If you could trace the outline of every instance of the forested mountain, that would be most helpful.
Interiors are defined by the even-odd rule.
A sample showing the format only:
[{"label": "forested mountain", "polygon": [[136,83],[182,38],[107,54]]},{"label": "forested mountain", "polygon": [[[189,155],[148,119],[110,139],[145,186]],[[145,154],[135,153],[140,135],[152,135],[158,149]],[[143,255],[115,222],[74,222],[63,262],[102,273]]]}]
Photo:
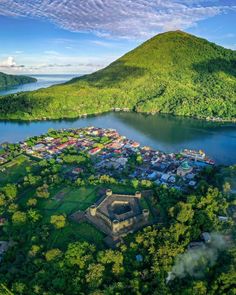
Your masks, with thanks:
[{"label": "forested mountain", "polygon": [[65,84],[26,93],[2,97],[0,107],[0,117],[6,119],[40,119],[44,117],[51,118],[76,117],[82,114],[90,114],[108,111],[114,108],[126,108],[140,112],[158,112],[200,117],[219,117],[225,119],[236,119],[236,52],[216,45],[205,40],[180,31],[162,33],[156,36],[114,62],[106,68],[89,75],[73,79]]},{"label": "forested mountain", "polygon": [[29,83],[38,81],[36,79],[28,76],[16,75],[10,75],[0,72],[0,90],[3,89],[9,88],[10,87]]}]

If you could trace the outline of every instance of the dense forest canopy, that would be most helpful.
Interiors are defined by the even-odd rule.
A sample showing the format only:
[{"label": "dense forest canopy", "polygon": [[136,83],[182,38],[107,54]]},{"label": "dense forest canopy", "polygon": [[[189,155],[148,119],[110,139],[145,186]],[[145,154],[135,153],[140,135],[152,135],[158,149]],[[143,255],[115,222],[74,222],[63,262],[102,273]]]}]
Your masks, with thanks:
[{"label": "dense forest canopy", "polygon": [[28,76],[16,75],[10,75],[0,72],[0,90],[3,89],[7,89],[7,88],[19,85],[24,84],[35,82],[37,81],[36,79]]},{"label": "dense forest canopy", "polygon": [[158,112],[189,116],[204,117],[218,117],[224,119],[236,119],[236,52],[216,45],[205,40],[180,31],[175,31],[161,34],[156,36],[122,57],[107,67],[92,74],[73,79],[67,83],[31,92],[15,94],[1,98],[0,115],[1,119],[23,119],[28,120],[32,119],[74,117],[85,114],[91,114],[109,111],[114,108],[128,109],[133,111],[153,113]]},{"label": "dense forest canopy", "polygon": [[[41,201],[46,200],[50,197],[48,192],[52,176],[58,182],[63,183],[63,179],[56,179],[55,165],[45,161],[40,163],[40,171],[35,165],[18,188],[13,184],[7,184],[1,187],[0,193],[1,201],[1,213],[9,220],[3,227],[3,237],[10,239],[12,246],[5,257],[0,266],[0,286],[1,294],[25,295],[37,294],[52,295],[81,294],[102,295],[125,294],[125,289],[130,294],[142,294],[217,295],[235,295],[236,261],[235,232],[235,224],[232,219],[226,223],[219,222],[218,215],[226,212],[230,205],[234,204],[233,198],[203,181],[195,194],[183,194],[163,187],[153,188],[154,192],[153,200],[155,208],[159,211],[162,223],[148,227],[130,236],[116,249],[104,248],[101,241],[97,245],[83,240],[84,233],[80,232],[78,225],[70,225],[69,217],[64,214],[45,217],[45,213],[40,207]],[[212,236],[211,246],[207,246],[201,249],[188,249],[189,242],[198,239],[202,231],[209,231]],[[92,227],[84,230],[91,234]],[[85,185],[77,182],[77,186]],[[137,260],[137,256],[141,257],[141,261]],[[48,184],[41,185],[46,180]]]}]

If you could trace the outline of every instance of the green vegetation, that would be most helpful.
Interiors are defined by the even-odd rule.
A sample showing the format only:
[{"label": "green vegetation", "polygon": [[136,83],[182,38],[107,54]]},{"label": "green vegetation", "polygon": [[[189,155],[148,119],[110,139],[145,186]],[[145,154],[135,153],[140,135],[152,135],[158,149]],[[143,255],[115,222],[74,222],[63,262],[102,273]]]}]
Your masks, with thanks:
[{"label": "green vegetation", "polygon": [[23,177],[26,173],[26,167],[28,167],[32,163],[27,156],[21,155],[15,158],[11,161],[3,165],[1,165],[0,170],[0,184],[2,184],[10,182],[10,181],[15,182],[21,177]]},{"label": "green vegetation", "polygon": [[89,224],[84,222],[79,224],[71,221],[70,225],[64,228],[59,232],[56,231],[50,236],[48,244],[50,248],[54,248],[57,247],[65,250],[69,240],[71,242],[81,241],[81,242],[86,240],[87,241],[93,244],[97,245],[98,248],[103,248],[104,246],[103,244],[104,234],[99,231]]},{"label": "green vegetation", "polygon": [[216,45],[205,40],[180,31],[175,31],[158,35],[122,57],[107,67],[92,74],[73,79],[67,83],[45,89],[2,97],[0,105],[0,118],[5,119],[20,119],[29,120],[47,118],[77,117],[83,114],[94,114],[109,111],[114,108],[128,109],[139,112],[157,112],[200,117],[217,117],[231,120],[236,118],[236,110],[235,106],[236,98],[236,52]]},{"label": "green vegetation", "polygon": [[236,194],[236,165],[232,165],[234,166],[226,167],[222,168],[220,172],[221,172],[219,176],[220,176],[221,182],[222,184],[223,182],[222,188],[223,188],[225,192],[231,192],[235,194]]},{"label": "green vegetation", "polygon": [[[6,144],[5,148],[7,161],[3,166],[8,177],[0,173],[0,242],[7,243],[8,250],[0,256],[0,294],[23,295],[76,295],[80,294],[99,295],[127,294],[134,295],[144,294],[183,295],[236,295],[236,230],[235,221],[236,215],[235,196],[231,192],[230,181],[235,179],[235,167],[208,167],[199,174],[197,186],[192,190],[181,190],[165,185],[158,185],[150,180],[140,180],[127,178],[127,171],[122,172],[122,180],[112,175],[95,175],[96,159],[73,147],[68,147],[52,157],[34,161],[23,155],[24,151],[17,145]],[[137,190],[142,191],[141,206],[151,211],[148,226],[123,238],[115,249],[108,248],[109,243],[104,234],[88,223],[84,211],[105,193],[108,187],[115,193],[133,194]],[[71,132],[50,130],[49,133],[66,138]],[[35,146],[43,137],[39,136],[27,140],[28,146]],[[131,162],[136,161],[139,168],[145,158],[135,153]],[[71,172],[78,166],[84,170],[80,173],[75,175]],[[203,242],[203,233],[210,236],[211,241]],[[201,243],[197,248],[189,248],[192,242]],[[25,169],[18,169],[23,164]],[[81,137],[75,132],[74,136]]]},{"label": "green vegetation", "polygon": [[[51,218],[47,221],[44,216],[44,211],[37,205],[22,205],[18,200],[19,189],[9,184],[1,188],[1,197],[5,202],[0,202],[0,207],[4,216],[8,221],[1,229],[1,240],[11,240],[13,243],[0,265],[0,282],[2,290],[6,290],[7,294],[19,295],[44,294],[52,295],[57,294],[71,295],[84,294],[124,294],[124,290],[128,290],[129,294],[162,294],[169,295],[173,294],[182,295],[203,294],[221,295],[235,294],[236,253],[235,248],[235,225],[232,219],[222,223],[218,219],[218,215],[226,213],[231,202],[230,197],[205,182],[191,195],[163,187],[155,187],[153,191],[152,204],[153,210],[158,210],[161,222],[156,225],[149,226],[142,230],[125,238],[124,242],[114,250],[106,248],[103,242],[104,235],[88,223],[72,221],[66,214],[52,213]],[[207,231],[211,233],[218,232],[216,236],[221,242],[219,249],[212,242],[213,249],[205,250],[199,249],[192,253],[194,260],[190,256],[192,252],[186,249],[191,241],[199,239],[202,231]],[[166,279],[169,272],[178,269],[178,263],[184,263],[185,268],[175,274],[168,283]],[[82,191],[87,191],[83,186]],[[224,241],[227,236],[228,242]]]},{"label": "green vegetation", "polygon": [[96,201],[97,197],[96,189],[93,187],[85,187],[77,188],[66,186],[59,186],[51,189],[50,196],[49,198],[40,200],[38,204],[39,208],[44,211],[46,215],[53,213],[58,214],[62,213],[71,214],[76,211],[81,210],[85,210]]},{"label": "green vegetation", "polygon": [[10,88],[8,87],[18,86],[18,85],[30,83],[35,82],[38,80],[36,79],[31,77],[18,75],[11,75],[5,74],[1,72],[0,73],[0,90]]}]

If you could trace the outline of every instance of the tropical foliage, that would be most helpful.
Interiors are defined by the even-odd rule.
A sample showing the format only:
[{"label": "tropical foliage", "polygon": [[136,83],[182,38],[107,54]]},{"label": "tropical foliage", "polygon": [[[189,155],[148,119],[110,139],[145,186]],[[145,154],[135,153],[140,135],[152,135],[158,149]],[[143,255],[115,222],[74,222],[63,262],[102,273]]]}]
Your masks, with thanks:
[{"label": "tropical foliage", "polygon": [[31,92],[12,95],[1,98],[0,109],[0,118],[5,119],[23,119],[28,120],[32,119],[74,117],[85,114],[94,114],[109,111],[114,108],[127,109],[139,112],[146,112],[150,113],[157,112],[200,117],[218,117],[224,119],[236,119],[236,52],[216,45],[206,40],[178,31],[158,35],[122,57],[104,69],[89,75],[73,79],[65,84]]},{"label": "tropical foliage", "polygon": [[[25,160],[26,167],[15,181],[7,178],[0,186],[0,240],[9,242],[9,250],[1,257],[0,270],[0,294],[23,295],[41,294],[46,295],[76,295],[80,294],[101,295],[126,294],[200,295],[236,295],[236,254],[235,239],[236,235],[235,218],[235,198],[228,183],[228,176],[234,175],[235,167],[228,167],[229,171],[221,171],[218,167],[206,169],[201,174],[198,187],[194,190],[185,192],[174,188],[168,188],[164,185],[158,186],[149,180],[138,181],[126,179],[121,183],[107,175],[101,175],[100,179],[96,179],[92,173],[91,159],[84,156],[74,157],[73,150],[59,154],[62,160],[58,162],[54,159]],[[157,220],[142,230],[127,236],[116,249],[109,249],[103,242],[104,235],[91,225],[81,220],[76,222],[72,219],[72,213],[84,210],[97,200],[96,191],[105,191],[107,187],[116,192],[127,193],[138,190],[152,190],[147,206],[157,214]],[[84,169],[91,170],[89,178],[81,174],[75,183],[63,176],[63,172],[76,163],[82,164]],[[211,245],[189,251],[190,242],[201,240],[202,232],[208,232],[212,237]],[[11,151],[17,152],[19,145],[8,145]],[[132,159],[138,163],[142,160],[139,156]],[[226,221],[220,221],[219,216],[226,216]],[[35,138],[27,140],[28,144],[33,143]],[[8,168],[4,174],[8,174]]]}]

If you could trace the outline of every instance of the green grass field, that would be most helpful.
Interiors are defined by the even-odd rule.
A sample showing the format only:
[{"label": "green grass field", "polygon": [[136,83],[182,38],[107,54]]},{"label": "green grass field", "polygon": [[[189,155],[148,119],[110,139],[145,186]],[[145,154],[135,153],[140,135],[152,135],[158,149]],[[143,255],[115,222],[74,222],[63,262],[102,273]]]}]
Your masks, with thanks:
[{"label": "green grass field", "polygon": [[0,185],[4,185],[7,183],[13,183],[17,182],[20,178],[24,177],[26,173],[26,168],[27,166],[31,166],[32,162],[28,157],[24,155],[21,155],[15,158],[11,161],[1,166],[1,169],[5,168],[5,171],[0,171]]},{"label": "green grass field", "polygon": [[91,205],[95,202],[98,196],[97,191],[95,187],[81,187],[83,188],[65,187],[60,186],[50,190],[50,199],[39,200],[38,208],[43,211],[46,215],[59,214],[63,214],[69,215],[76,211],[80,210],[83,211],[87,209]]},{"label": "green grass field", "polygon": [[[112,189],[114,193],[126,194],[125,193],[131,194],[135,193],[135,189],[126,186],[118,185],[106,185],[94,186],[78,187],[59,185],[58,186],[50,187],[49,190],[50,195],[48,199],[41,199],[36,197],[38,201],[36,208],[39,210],[43,217],[43,223],[50,223],[50,216],[58,214],[63,214],[67,215],[67,222],[65,227],[59,231],[55,229],[49,237],[47,245],[48,249],[55,248],[66,249],[69,243],[77,241],[87,241],[94,244],[100,248],[104,248],[103,240],[105,235],[87,222],[78,223],[70,219],[69,216],[73,213],[79,210],[83,211],[85,210],[100,198],[100,190]],[[29,198],[35,197],[35,188],[24,190],[19,197],[19,205],[25,207]],[[141,204],[143,208],[148,208],[148,205],[145,199],[141,199]],[[21,164],[24,164],[23,160]]]},{"label": "green grass field", "polygon": [[23,207],[26,208],[27,204],[27,202],[30,198],[34,198],[35,196],[35,188],[30,187],[30,188],[25,189],[25,190],[18,194],[18,204]]},{"label": "green grass field", "polygon": [[[49,223],[51,215],[58,214],[67,214],[67,225],[62,229],[53,231],[48,240],[48,249],[55,248],[66,249],[68,244],[77,241],[87,241],[94,244],[100,248],[104,248],[103,240],[105,236],[93,226],[87,223],[76,223],[68,218],[70,214],[79,210],[84,210],[96,201],[98,197],[97,187],[87,187],[77,188],[65,186],[67,187],[61,186],[50,188],[50,197],[47,199],[40,199],[36,197],[38,201],[37,208],[43,216],[43,223]],[[35,196],[35,189],[28,189],[21,193],[19,200],[19,204],[25,208],[28,199]]]},{"label": "green grass field", "polygon": [[102,188],[106,189],[110,189],[114,192],[112,193],[123,194],[134,194],[137,190],[130,186],[127,186],[119,184],[109,184],[107,185],[103,185]]}]

